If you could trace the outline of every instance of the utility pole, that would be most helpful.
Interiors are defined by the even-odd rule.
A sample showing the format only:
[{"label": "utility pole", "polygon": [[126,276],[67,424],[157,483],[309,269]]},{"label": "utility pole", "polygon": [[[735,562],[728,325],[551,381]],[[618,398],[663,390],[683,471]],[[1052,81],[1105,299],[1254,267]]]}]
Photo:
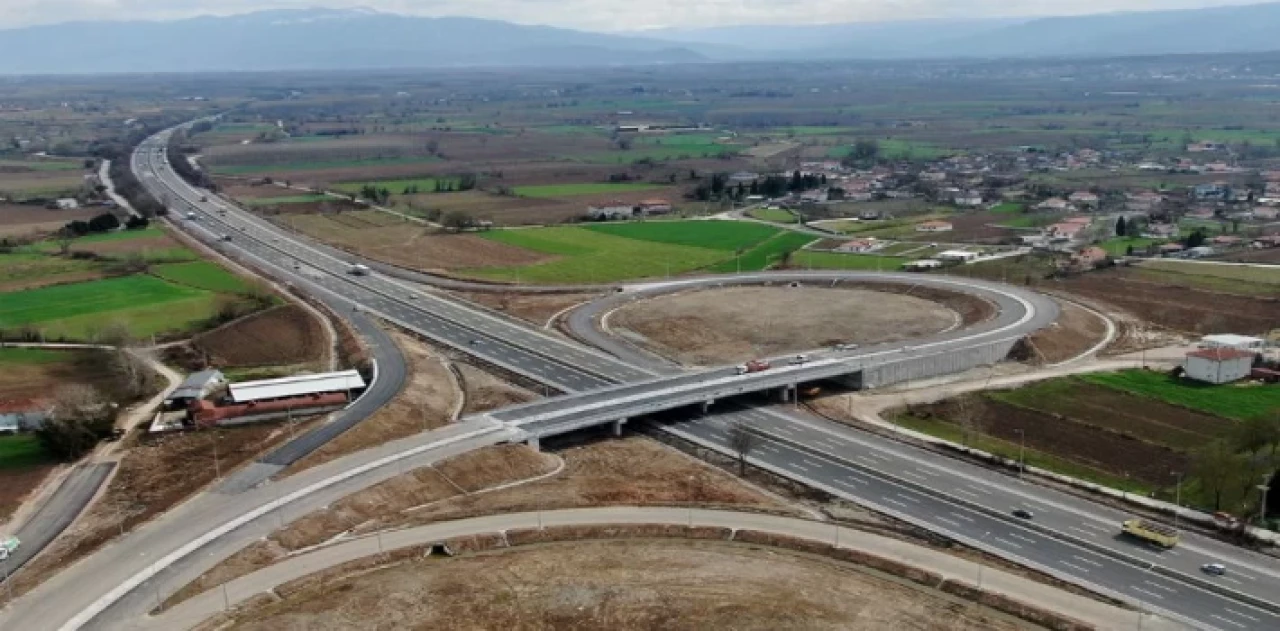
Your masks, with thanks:
[{"label": "utility pole", "polygon": [[1025,431],[1020,428],[1015,430],[1018,434],[1020,439],[1019,460],[1019,477],[1023,476],[1025,473]]},{"label": "utility pole", "polygon": [[1268,494],[1270,487],[1268,483],[1271,477],[1270,475],[1264,475],[1262,479],[1264,482],[1256,487],[1261,491],[1261,502],[1259,512],[1259,520],[1260,524],[1265,524],[1266,518],[1267,504]]},{"label": "utility pole", "polygon": [[1175,499],[1174,522],[1173,524],[1175,529],[1177,528],[1179,515],[1181,507],[1180,500],[1180,490],[1183,477],[1183,472],[1171,472],[1172,475],[1176,476]]}]

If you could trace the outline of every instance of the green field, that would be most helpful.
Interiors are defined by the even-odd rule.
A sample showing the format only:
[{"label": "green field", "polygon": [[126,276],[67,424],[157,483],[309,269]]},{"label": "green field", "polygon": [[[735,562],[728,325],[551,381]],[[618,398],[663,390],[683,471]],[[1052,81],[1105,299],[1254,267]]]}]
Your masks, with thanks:
[{"label": "green field", "polygon": [[788,211],[779,209],[769,209],[762,208],[750,210],[746,213],[748,216],[756,219],[778,223],[789,224],[798,223],[799,219],[796,215]]},{"label": "green field", "polygon": [[1025,208],[1022,204],[1011,202],[1005,202],[995,206],[990,209],[990,212],[997,214],[1019,214],[1023,212]]},{"label": "green field", "polygon": [[377,189],[386,189],[393,195],[402,195],[407,187],[416,187],[419,193],[434,193],[437,182],[457,185],[457,178],[442,178],[424,177],[418,178],[341,182],[331,187],[335,190],[351,194],[359,194],[364,187],[371,186]]},{"label": "green field", "polygon": [[0,302],[0,329],[10,330],[25,326],[33,326],[41,329],[46,338],[86,339],[91,333],[114,321],[126,324],[134,335],[142,336],[181,330],[208,318],[212,313],[219,296],[210,292],[176,285],[152,276],[134,275],[7,293]]},{"label": "green field", "polygon": [[65,352],[34,348],[0,347],[0,368],[6,364],[17,365],[52,364],[65,361],[66,357]]},{"label": "green field", "polygon": [[652,221],[644,222],[599,224],[586,226],[590,230],[624,238],[653,242],[729,251],[752,247],[779,232],[777,228],[751,223],[723,221]]},{"label": "green field", "polygon": [[[92,234],[76,238],[72,244],[73,250],[75,245],[113,242],[144,238],[165,237],[165,232],[157,228],[147,228],[139,230],[123,230]],[[50,240],[35,245],[38,250],[48,252],[58,251],[58,245]]]},{"label": "green field", "polygon": [[774,248],[789,246],[789,241],[770,245],[768,250],[761,244],[780,233],[778,229],[758,224],[711,221],[671,221],[659,222],[625,223],[482,232],[482,237],[560,258],[547,262],[515,268],[479,268],[465,271],[471,275],[498,280],[543,283],[595,283],[678,274],[707,268],[733,260],[738,250],[750,257],[753,248],[760,246],[759,263],[762,267]]},{"label": "green field", "polygon": [[1280,410],[1280,388],[1272,386],[1230,385],[1218,385],[1202,384],[1173,377],[1164,373],[1136,370],[1118,372],[1080,375],[1080,379],[1099,385],[1214,415],[1241,420],[1264,417]]},{"label": "green field", "polygon": [[1099,243],[1098,246],[1102,248],[1111,256],[1116,257],[1125,256],[1130,246],[1137,252],[1143,252],[1148,246],[1164,242],[1160,240],[1141,237],[1131,238],[1125,237],[1117,237]]},{"label": "green field", "polygon": [[1203,277],[1238,283],[1259,283],[1267,285],[1280,285],[1280,266],[1265,267],[1248,265],[1225,265],[1174,260],[1148,260],[1141,264],[1142,270],[1156,270],[1173,275]]},{"label": "green field", "polygon": [[828,252],[800,251],[793,257],[792,265],[800,268],[823,269],[870,270],[885,271],[900,271],[904,263],[912,259],[900,257],[868,255],[860,254],[847,254]]},{"label": "green field", "polygon": [[242,203],[248,206],[257,207],[287,204],[307,203],[322,202],[327,200],[331,201],[335,198],[322,194],[303,194],[299,195],[257,198],[249,198],[238,200]]},{"label": "green field", "polygon": [[371,167],[411,164],[428,164],[439,162],[437,158],[423,157],[350,159],[344,160],[317,160],[277,163],[273,164],[211,164],[210,168],[214,173],[230,175],[257,175],[327,169]]},{"label": "green field", "polygon": [[733,259],[724,261],[707,271],[718,273],[727,273],[755,271],[770,269],[780,263],[786,254],[790,252],[795,252],[814,240],[812,236],[790,231],[784,231],[768,239],[762,243]]},{"label": "green field", "polygon": [[543,199],[602,194],[619,193],[651,190],[667,188],[661,185],[641,182],[631,182],[611,183],[598,182],[592,183],[537,185],[515,187],[514,191],[517,196]]},{"label": "green field", "polygon": [[0,469],[14,469],[31,467],[53,461],[53,457],[47,452],[37,436],[28,434],[8,436],[0,436]]},{"label": "green field", "polygon": [[20,160],[0,159],[0,168],[5,168],[28,169],[35,171],[65,171],[82,170],[84,167],[83,162],[79,161],[57,160]]},{"label": "green field", "polygon": [[249,290],[249,286],[244,280],[213,263],[205,261],[193,261],[182,263],[174,263],[155,266],[151,273],[171,283],[197,289],[221,293],[242,294]]}]

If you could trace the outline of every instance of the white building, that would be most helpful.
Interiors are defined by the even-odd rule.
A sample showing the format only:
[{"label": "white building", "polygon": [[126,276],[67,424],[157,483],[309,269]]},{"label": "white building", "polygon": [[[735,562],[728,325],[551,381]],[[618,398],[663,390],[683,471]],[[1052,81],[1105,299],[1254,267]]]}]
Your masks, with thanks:
[{"label": "white building", "polygon": [[73,210],[79,208],[79,203],[77,199],[73,198],[60,198],[55,200],[56,208],[60,210]]},{"label": "white building", "polygon": [[910,261],[903,264],[903,268],[909,271],[928,271],[926,270],[941,268],[944,264],[939,260],[929,259]]},{"label": "white building", "polygon": [[1247,377],[1251,372],[1255,354],[1251,352],[1232,348],[1208,348],[1187,353],[1184,367],[1187,377],[1198,381],[1216,384],[1230,383]]},{"label": "white building", "polygon": [[972,261],[978,258],[978,253],[964,250],[949,250],[937,254],[935,258],[949,262],[959,262],[963,263]]},{"label": "white building", "polygon": [[1220,334],[1218,335],[1210,335],[1203,337],[1199,344],[1200,349],[1226,348],[1257,352],[1263,350],[1267,341],[1261,338],[1231,334]]},{"label": "white building", "polygon": [[614,205],[616,206],[589,207],[587,213],[589,218],[597,220],[606,220],[629,219],[633,217],[635,213],[634,207],[628,206]]},{"label": "white building", "polygon": [[298,375],[281,378],[229,384],[228,388],[232,399],[235,403],[258,402],[308,395],[328,393],[349,393],[354,390],[362,390],[367,385],[355,369],[336,372]]}]

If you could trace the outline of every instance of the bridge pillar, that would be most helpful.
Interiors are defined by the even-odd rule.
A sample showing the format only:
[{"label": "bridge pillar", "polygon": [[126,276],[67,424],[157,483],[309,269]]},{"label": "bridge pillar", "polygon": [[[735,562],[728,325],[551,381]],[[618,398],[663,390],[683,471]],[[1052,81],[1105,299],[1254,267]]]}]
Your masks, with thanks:
[{"label": "bridge pillar", "polygon": [[618,437],[622,436],[623,426],[627,423],[628,419],[624,418],[612,422],[612,430],[613,436]]},{"label": "bridge pillar", "polygon": [[784,386],[778,389],[778,398],[781,403],[785,403],[789,401],[789,392],[791,388],[790,386]]},{"label": "bridge pillar", "polygon": [[707,400],[709,401],[704,401],[701,405],[702,414],[706,415],[709,411],[709,408],[714,404],[714,400]]},{"label": "bridge pillar", "polygon": [[538,437],[529,437],[525,442],[526,445],[530,447],[536,451],[540,451],[540,441]]}]

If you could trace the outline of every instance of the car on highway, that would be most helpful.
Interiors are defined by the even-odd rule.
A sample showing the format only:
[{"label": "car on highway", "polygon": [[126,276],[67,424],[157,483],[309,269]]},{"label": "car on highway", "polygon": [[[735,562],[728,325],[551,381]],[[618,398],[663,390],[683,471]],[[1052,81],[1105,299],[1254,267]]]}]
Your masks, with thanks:
[{"label": "car on highway", "polygon": [[197,220],[197,216],[196,213],[192,212],[188,212],[185,217],[189,220]]},{"label": "car on highway", "polygon": [[11,555],[20,547],[20,540],[16,537],[10,536],[0,540],[0,561],[6,560]]},{"label": "car on highway", "polygon": [[859,345],[854,343],[843,343],[835,345],[834,349],[837,351],[848,351],[857,350],[859,347]]},{"label": "car on highway", "polygon": [[807,355],[803,354],[797,354],[791,358],[789,363],[792,365],[802,365],[806,363],[809,359]]},{"label": "car on highway", "polygon": [[200,197],[200,201],[203,202],[207,202],[209,201],[207,196],[203,195]]},{"label": "car on highway", "polygon": [[1032,512],[1024,508],[1017,508],[1012,511],[1013,516],[1017,517],[1017,518],[1029,520],[1035,518]]},{"label": "car on highway", "polygon": [[1225,575],[1226,571],[1225,565],[1218,563],[1210,563],[1201,566],[1201,569],[1204,573],[1217,576],[1221,576]]},{"label": "car on highway", "polygon": [[482,343],[483,342],[479,339],[473,339],[468,343],[471,345],[478,345]]},{"label": "car on highway", "polygon": [[219,240],[222,241],[230,241],[232,240],[232,236],[228,234],[223,234],[219,236]]}]

